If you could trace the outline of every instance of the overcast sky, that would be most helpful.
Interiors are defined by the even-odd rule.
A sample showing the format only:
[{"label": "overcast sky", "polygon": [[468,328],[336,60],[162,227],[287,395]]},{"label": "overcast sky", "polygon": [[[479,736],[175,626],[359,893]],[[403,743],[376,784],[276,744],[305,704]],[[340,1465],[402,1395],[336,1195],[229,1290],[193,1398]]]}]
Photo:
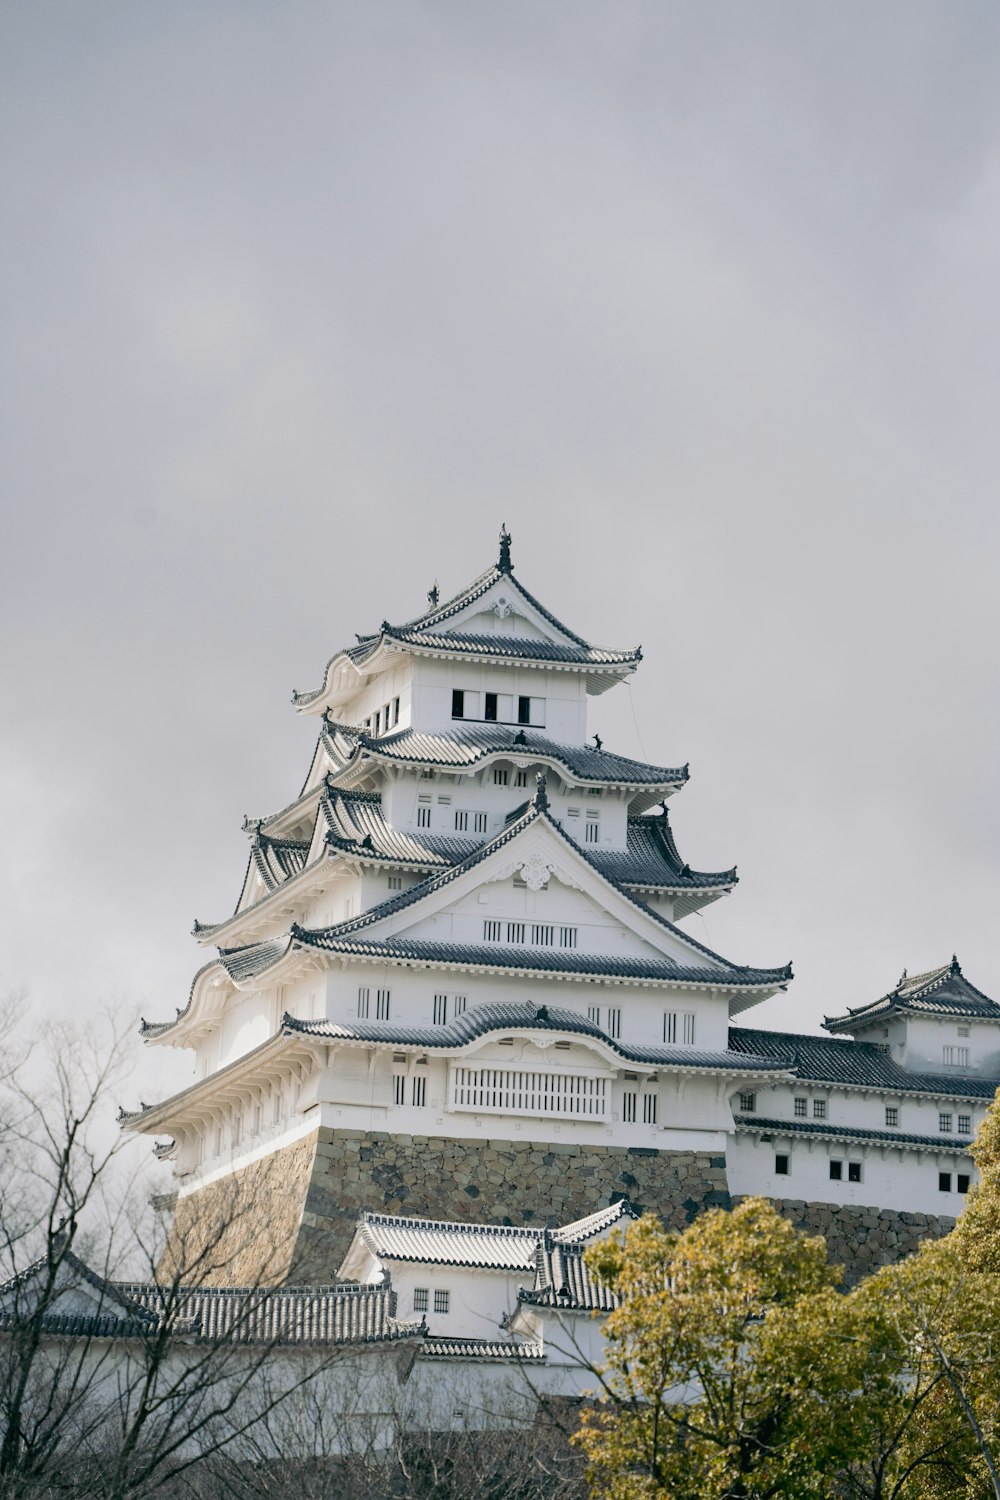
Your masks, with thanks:
[{"label": "overcast sky", "polygon": [[232,911],[247,858],[241,817],[271,813],[299,791],[315,735],[288,702],[356,632],[417,613],[433,580],[453,592],[494,561],[500,521],[512,529],[517,577],[572,628],[601,644],[644,646],[635,682],[593,702],[592,723],[610,748],[670,765],[691,760],[691,783],[671,804],[681,854],[695,867],[740,866],[740,887],[689,927],[737,962],[795,964],[795,984],[746,1019],[803,1030],[958,952],[967,976],[998,998],[997,604],[1000,180],[1000,11],[993,3],[480,3],[8,2],[0,12],[2,147],[3,858],[0,981],[79,1015],[120,996],[157,1018],[184,1004],[199,957],[188,928]]}]

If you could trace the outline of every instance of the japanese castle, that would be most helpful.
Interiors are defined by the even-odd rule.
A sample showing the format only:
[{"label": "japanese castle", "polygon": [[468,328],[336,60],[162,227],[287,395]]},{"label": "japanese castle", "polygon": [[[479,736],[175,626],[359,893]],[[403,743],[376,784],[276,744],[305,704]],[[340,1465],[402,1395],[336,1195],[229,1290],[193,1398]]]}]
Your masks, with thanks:
[{"label": "japanese castle", "polygon": [[[885,1230],[886,1255],[952,1223],[975,1172],[967,1148],[1000,1079],[1000,1007],[966,980],[957,961],[902,979],[882,998],[826,1020],[824,1037],[753,1028],[746,1013],[792,981],[791,966],[739,962],[710,950],[684,927],[691,914],[735,890],[737,871],[693,869],[676,848],[667,804],[687,783],[689,767],[651,765],[616,754],[588,731],[587,700],[620,685],[642,664],[641,650],[597,647],[559,621],[516,577],[506,529],[496,564],[446,602],[434,587],[420,616],[364,635],[331,657],[318,686],[292,699],[317,736],[302,790],[279,811],[245,822],[250,854],[233,915],[193,929],[207,956],[176,1019],[142,1025],[148,1043],[191,1050],[195,1080],[180,1093],[122,1118],[125,1128],[151,1135],[175,1174],[174,1257],[218,1224],[218,1281],[235,1285],[259,1278],[299,1284],[380,1277],[406,1224],[467,1248],[472,1225],[492,1225],[530,1269],[547,1231],[626,1202],[680,1227],[704,1206],[761,1193],[833,1239],[838,1259]],[[449,1257],[431,1253],[401,1315],[425,1314],[441,1335],[463,1333],[448,1288],[434,1279]]]}]

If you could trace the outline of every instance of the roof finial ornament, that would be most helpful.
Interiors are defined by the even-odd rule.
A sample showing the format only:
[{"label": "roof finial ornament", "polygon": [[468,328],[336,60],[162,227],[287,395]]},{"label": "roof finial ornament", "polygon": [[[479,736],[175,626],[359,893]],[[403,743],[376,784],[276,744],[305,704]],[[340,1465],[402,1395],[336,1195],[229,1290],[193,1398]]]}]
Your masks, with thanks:
[{"label": "roof finial ornament", "polygon": [[594,743],[596,750],[600,751],[603,747],[603,742],[599,734],[595,733],[593,736]]},{"label": "roof finial ornament", "polygon": [[504,523],[501,527],[499,538],[499,550],[498,569],[501,573],[510,574],[512,570],[511,549],[511,536]]},{"label": "roof finial ornament", "polygon": [[547,779],[544,771],[539,771],[536,776],[536,788],[533,800],[533,807],[539,811],[547,811],[550,805],[547,793]]},{"label": "roof finial ornament", "polygon": [[431,608],[436,608],[439,602],[440,594],[437,580],[436,579],[427,595],[427,601]]},{"label": "roof finial ornament", "polygon": [[950,971],[952,976],[956,976],[961,975],[961,970],[957,955],[953,954],[951,960]]}]

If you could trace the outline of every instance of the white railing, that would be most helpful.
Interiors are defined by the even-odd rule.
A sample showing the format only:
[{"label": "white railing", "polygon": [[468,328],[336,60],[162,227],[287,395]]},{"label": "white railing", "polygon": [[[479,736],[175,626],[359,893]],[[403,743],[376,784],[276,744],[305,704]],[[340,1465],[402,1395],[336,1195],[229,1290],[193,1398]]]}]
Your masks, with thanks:
[{"label": "white railing", "polygon": [[540,1072],[513,1069],[456,1067],[452,1071],[451,1106],[454,1110],[539,1116],[543,1115],[591,1119],[607,1119],[610,1080],[606,1077],[564,1072]]}]

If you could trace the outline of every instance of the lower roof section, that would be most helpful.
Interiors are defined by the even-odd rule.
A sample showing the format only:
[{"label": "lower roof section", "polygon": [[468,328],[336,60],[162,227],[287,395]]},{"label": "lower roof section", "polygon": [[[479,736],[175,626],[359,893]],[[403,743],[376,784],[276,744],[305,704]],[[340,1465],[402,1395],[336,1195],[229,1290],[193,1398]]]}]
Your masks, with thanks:
[{"label": "lower roof section", "polygon": [[962,1073],[936,1074],[910,1072],[898,1064],[876,1044],[818,1036],[780,1032],[739,1026],[729,1029],[729,1045],[734,1051],[779,1058],[802,1080],[850,1087],[975,1099],[991,1099],[1000,1085],[1000,1078]]},{"label": "lower roof section", "polygon": [[973,1142],[971,1137],[913,1135],[894,1130],[877,1130],[797,1119],[770,1119],[752,1115],[740,1114],[735,1116],[736,1129],[748,1133],[827,1139],[830,1143],[853,1142],[921,1149],[947,1150],[967,1155]]}]

